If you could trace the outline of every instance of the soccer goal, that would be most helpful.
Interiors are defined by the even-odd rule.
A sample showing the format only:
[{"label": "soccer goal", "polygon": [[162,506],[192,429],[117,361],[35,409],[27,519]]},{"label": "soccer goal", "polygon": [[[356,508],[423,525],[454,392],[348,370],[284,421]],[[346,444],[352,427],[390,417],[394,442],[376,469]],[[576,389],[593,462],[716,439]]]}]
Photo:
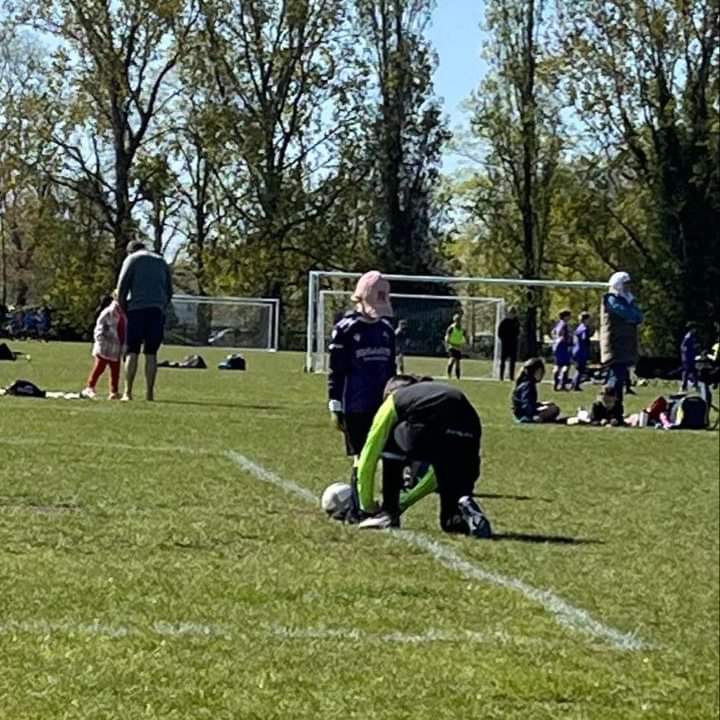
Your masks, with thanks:
[{"label": "soccer goal", "polygon": [[[468,343],[462,375],[468,379],[487,379],[499,377],[500,351],[497,330],[508,305],[516,303],[519,296],[534,289],[545,293],[544,307],[551,307],[547,294],[553,292],[553,302],[578,308],[597,307],[599,303],[599,290],[607,288],[606,282],[533,280],[475,277],[391,275],[384,275],[390,282],[395,324],[404,319],[405,334],[404,349],[406,371],[437,376],[445,375],[445,332],[455,314],[460,313]],[[352,289],[360,274],[329,271],[311,271],[309,275],[306,352],[306,370],[310,372],[325,372],[328,364],[328,345],[333,324],[346,312],[352,309]],[[539,342],[543,343],[549,322],[541,316]]]},{"label": "soccer goal", "polygon": [[[392,293],[392,302],[396,320],[404,323],[406,336],[398,350],[407,357],[412,356],[414,360],[406,360],[409,370],[426,374],[436,370],[435,363],[422,360],[444,355],[444,335],[454,316],[460,313],[468,342],[468,375],[492,376],[500,361],[500,348],[496,341],[498,325],[504,316],[505,300],[496,297]],[[318,347],[327,348],[333,326],[344,314],[353,308],[352,291],[340,290],[321,290],[318,308]],[[324,352],[320,355],[321,371],[327,371],[328,353]]]},{"label": "soccer goal", "polygon": [[279,300],[270,298],[215,297],[175,294],[166,317],[165,339],[167,343],[187,346],[250,349],[273,351],[278,350],[279,334]]}]

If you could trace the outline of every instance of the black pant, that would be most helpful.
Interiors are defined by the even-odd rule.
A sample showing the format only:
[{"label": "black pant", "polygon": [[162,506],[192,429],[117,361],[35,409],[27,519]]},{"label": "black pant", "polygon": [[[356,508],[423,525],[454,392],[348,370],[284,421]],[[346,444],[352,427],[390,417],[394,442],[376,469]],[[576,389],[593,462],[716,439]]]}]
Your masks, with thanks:
[{"label": "black pant", "polygon": [[480,451],[481,431],[479,423],[471,425],[447,428],[417,428],[403,421],[396,427],[388,450],[394,454],[403,455],[405,460],[383,459],[383,506],[389,514],[399,514],[399,498],[402,486],[402,471],[408,461],[417,460],[429,462],[434,467],[440,496],[440,525],[443,530],[451,530],[458,523],[458,502],[461,497],[471,495],[480,472]]},{"label": "black pant", "polygon": [[508,346],[504,343],[502,343],[501,354],[500,377],[501,382],[505,377],[505,365],[509,360],[509,379],[514,381],[515,373],[515,367],[517,359],[517,346]]},{"label": "black pant", "polygon": [[371,427],[375,414],[374,412],[362,412],[358,413],[347,413],[344,417],[344,432],[345,436],[346,452],[348,456],[359,456],[361,453]]}]

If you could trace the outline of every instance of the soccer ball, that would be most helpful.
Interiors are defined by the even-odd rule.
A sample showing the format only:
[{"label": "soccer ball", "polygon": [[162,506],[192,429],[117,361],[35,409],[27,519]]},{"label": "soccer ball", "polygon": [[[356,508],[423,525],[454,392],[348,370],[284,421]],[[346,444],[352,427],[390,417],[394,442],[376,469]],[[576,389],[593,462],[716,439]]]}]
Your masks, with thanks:
[{"label": "soccer ball", "polygon": [[334,482],[326,488],[321,497],[321,508],[328,516],[334,519],[343,519],[352,506],[352,489],[349,484],[340,482]]}]

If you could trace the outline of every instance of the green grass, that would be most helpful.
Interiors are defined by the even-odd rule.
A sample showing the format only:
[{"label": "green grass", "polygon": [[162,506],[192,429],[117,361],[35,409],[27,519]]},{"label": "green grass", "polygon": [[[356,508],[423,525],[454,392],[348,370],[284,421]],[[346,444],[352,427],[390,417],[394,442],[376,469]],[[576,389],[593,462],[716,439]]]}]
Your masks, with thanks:
[{"label": "green grass", "polygon": [[[0,398],[0,719],[45,718],[406,718],[414,720],[462,718],[714,718],[718,712],[718,471],[718,434],[520,426],[509,421],[508,384],[463,382],[484,422],[482,500],[497,532],[511,537],[492,543],[445,537],[437,528],[435,497],[408,512],[404,526],[442,543],[479,568],[550,590],[602,623],[652,643],[653,648],[625,653],[604,640],[571,630],[518,591],[466,578],[389,533],[364,533],[325,520],[314,506],[243,471],[225,456],[230,449],[316,493],[348,473],[340,436],[331,429],[325,406],[324,376],[303,375],[301,355],[249,353],[248,373],[161,370],[157,404]],[[0,386],[22,376],[48,389],[79,390],[91,364],[87,346],[27,344],[33,362],[0,363]],[[590,391],[560,397],[567,410],[592,399]],[[534,537],[561,536],[595,543],[530,542]],[[629,407],[640,408],[658,389],[645,388]],[[168,348],[161,355],[177,360],[185,350]],[[208,350],[205,356],[213,366],[224,353]]]}]

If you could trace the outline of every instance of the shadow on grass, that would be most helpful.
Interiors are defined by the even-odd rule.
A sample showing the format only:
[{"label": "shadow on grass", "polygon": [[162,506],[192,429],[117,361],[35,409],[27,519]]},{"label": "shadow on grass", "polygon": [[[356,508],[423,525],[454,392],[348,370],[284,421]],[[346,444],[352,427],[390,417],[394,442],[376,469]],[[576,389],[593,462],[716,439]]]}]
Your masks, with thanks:
[{"label": "shadow on grass", "polygon": [[487,499],[504,499],[522,501],[535,501],[549,503],[553,502],[552,498],[539,497],[535,497],[523,495],[493,494],[495,493],[476,493],[472,496]]},{"label": "shadow on grass", "polygon": [[279,411],[286,410],[285,406],[279,405],[269,405],[225,402],[207,401],[177,400],[157,400],[156,404],[180,405],[184,405],[206,407],[214,407],[245,410],[258,410]]},{"label": "shadow on grass", "polygon": [[605,544],[603,540],[592,539],[576,538],[565,536],[561,536],[521,533],[508,532],[504,533],[494,533],[491,539],[494,541],[513,541],[537,544],[579,545]]}]

